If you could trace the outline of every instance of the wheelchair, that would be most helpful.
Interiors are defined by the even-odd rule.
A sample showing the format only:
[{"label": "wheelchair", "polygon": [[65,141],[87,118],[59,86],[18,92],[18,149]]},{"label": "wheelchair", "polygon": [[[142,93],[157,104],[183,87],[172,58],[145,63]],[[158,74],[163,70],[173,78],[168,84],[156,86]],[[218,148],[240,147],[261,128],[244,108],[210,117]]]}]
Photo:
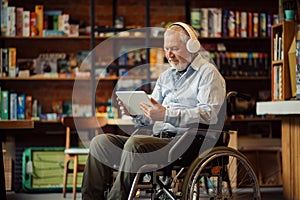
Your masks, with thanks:
[{"label": "wheelchair", "polygon": [[[132,185],[128,200],[148,199],[155,200],[206,200],[229,200],[233,199],[252,200],[260,200],[261,197],[259,184],[255,173],[248,159],[240,152],[228,146],[231,130],[221,130],[221,131],[202,129],[197,127],[194,131],[182,135],[176,142],[169,151],[168,160],[171,164],[158,170],[154,170],[160,168],[159,164],[144,164],[136,175]],[[196,138],[209,135],[205,140],[217,140],[216,145],[208,147],[204,150],[190,162],[184,161],[184,154],[178,158],[175,162],[172,162],[178,154],[178,147],[191,135]],[[228,93],[227,99],[232,95],[238,95],[238,93]],[[202,146],[206,143],[203,141]]]}]

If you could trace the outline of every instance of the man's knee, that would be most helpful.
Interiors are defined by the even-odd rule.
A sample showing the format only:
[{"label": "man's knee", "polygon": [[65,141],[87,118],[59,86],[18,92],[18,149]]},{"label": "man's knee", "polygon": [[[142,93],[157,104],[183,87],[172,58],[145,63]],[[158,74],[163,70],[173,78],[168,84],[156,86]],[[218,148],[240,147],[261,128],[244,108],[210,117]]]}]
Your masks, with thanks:
[{"label": "man's knee", "polygon": [[126,142],[124,146],[124,150],[130,152],[140,152],[143,144],[139,141],[142,140],[138,137],[129,137],[129,138]]}]

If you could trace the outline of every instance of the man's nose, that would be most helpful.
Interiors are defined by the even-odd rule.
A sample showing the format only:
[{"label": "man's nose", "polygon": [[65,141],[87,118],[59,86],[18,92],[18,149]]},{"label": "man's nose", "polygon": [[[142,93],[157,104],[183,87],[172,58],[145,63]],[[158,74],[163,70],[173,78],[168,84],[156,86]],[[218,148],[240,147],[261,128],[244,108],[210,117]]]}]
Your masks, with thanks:
[{"label": "man's nose", "polygon": [[172,50],[170,49],[165,52],[167,58],[168,57],[174,57],[174,54]]}]

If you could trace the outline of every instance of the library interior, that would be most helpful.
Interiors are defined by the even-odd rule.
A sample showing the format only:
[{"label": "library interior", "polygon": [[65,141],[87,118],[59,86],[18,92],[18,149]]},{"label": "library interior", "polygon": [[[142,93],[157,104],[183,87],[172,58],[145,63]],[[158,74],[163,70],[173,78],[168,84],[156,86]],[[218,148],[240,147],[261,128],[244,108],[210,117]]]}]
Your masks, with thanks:
[{"label": "library interior", "polygon": [[[25,1],[13,0],[1,0],[0,20],[0,147],[2,151],[0,161],[0,199],[83,199],[81,192],[83,175],[89,153],[89,145],[95,136],[108,133],[132,137],[137,128],[135,123],[136,115],[125,115],[118,102],[116,91],[144,91],[146,98],[150,97],[158,79],[162,73],[170,68],[170,60],[165,58],[164,37],[165,30],[176,22],[184,22],[180,25],[191,38],[196,37],[224,79],[226,86],[226,110],[223,129],[220,133],[226,143],[223,148],[213,147],[207,157],[201,154],[187,166],[176,166],[172,162],[169,167],[146,173],[136,173],[137,182],[133,182],[129,199],[275,199],[300,200],[300,91],[300,0],[239,0],[175,0],[171,1],[157,0],[29,0]],[[138,104],[138,97],[127,100],[132,105]],[[215,164],[224,159],[228,161],[221,164]],[[112,173],[113,182],[118,173]],[[245,182],[244,174],[249,176]],[[178,111],[178,117],[183,111]]]}]

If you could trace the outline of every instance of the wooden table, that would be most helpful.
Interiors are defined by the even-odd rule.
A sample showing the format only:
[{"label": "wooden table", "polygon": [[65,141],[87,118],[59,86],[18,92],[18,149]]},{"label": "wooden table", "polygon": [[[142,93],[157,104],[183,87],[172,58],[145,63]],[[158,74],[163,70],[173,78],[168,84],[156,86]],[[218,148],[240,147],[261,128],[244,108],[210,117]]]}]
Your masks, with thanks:
[{"label": "wooden table", "polygon": [[[0,120],[0,129],[29,129],[34,128],[34,122],[31,120]],[[6,196],[5,181],[4,168],[3,155],[1,151],[0,160],[0,199],[2,200],[6,200]],[[2,152],[2,142],[0,138],[0,148]]]},{"label": "wooden table", "polygon": [[272,102],[257,102],[257,114],[262,115],[269,114],[276,115],[280,115],[282,119],[282,167],[283,187],[283,191],[285,199],[292,200],[300,200],[300,137],[300,101],[276,101]]}]

